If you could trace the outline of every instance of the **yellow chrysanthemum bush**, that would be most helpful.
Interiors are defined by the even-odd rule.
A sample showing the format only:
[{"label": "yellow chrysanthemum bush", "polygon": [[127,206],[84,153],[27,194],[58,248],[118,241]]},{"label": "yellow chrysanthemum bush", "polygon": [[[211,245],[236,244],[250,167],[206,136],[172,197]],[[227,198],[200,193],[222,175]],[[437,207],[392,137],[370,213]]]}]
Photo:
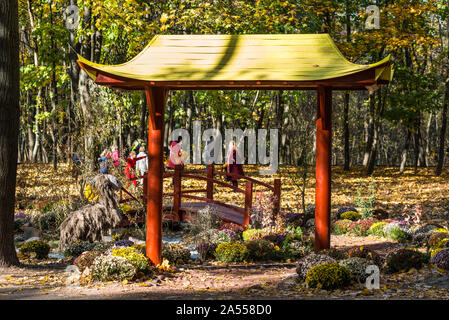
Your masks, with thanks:
[{"label": "yellow chrysanthemum bush", "polygon": [[351,280],[351,273],[349,269],[336,263],[326,263],[314,267],[309,270],[306,276],[306,283],[308,287],[312,288],[316,288],[328,290],[333,290],[342,288],[346,287],[350,284]]},{"label": "yellow chrysanthemum bush", "polygon": [[223,243],[218,245],[215,251],[215,258],[219,261],[227,263],[232,262],[243,262],[248,256],[248,250],[245,245],[238,242],[229,242]]},{"label": "yellow chrysanthemum bush", "polygon": [[340,216],[340,219],[347,219],[352,221],[356,221],[362,218],[360,213],[353,211],[345,211],[347,212],[343,212]]}]

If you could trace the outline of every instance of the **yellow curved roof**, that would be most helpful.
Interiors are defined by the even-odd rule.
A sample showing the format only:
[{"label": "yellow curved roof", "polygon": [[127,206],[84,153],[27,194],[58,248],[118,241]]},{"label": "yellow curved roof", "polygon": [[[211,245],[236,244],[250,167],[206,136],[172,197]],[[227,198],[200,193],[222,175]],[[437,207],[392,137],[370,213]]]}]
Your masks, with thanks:
[{"label": "yellow curved roof", "polygon": [[355,74],[374,68],[376,80],[390,81],[392,76],[390,56],[374,64],[366,65],[359,65],[349,62],[340,52],[331,38],[328,34],[270,34],[266,35],[156,35],[142,52],[128,62],[118,65],[104,65],[93,63],[78,55],[80,64],[95,81],[97,72],[128,79],[157,82],[158,81],[298,81],[314,81],[332,79]]}]

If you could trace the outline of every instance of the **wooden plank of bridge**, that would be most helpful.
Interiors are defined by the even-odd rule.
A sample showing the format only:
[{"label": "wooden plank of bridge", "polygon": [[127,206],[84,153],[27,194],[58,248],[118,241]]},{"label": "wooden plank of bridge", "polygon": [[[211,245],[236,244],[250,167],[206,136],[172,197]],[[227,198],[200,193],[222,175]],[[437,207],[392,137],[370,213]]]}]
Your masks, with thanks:
[{"label": "wooden plank of bridge", "polygon": [[[202,202],[182,202],[180,209],[181,212],[189,212],[194,213],[200,211],[208,206],[215,210],[220,218],[225,221],[235,223],[239,225],[244,225],[244,215],[240,212],[244,209],[236,206],[231,206],[235,208],[234,209],[220,205],[221,204]],[[172,208],[172,204],[168,204],[163,207],[163,211],[170,211]]]}]

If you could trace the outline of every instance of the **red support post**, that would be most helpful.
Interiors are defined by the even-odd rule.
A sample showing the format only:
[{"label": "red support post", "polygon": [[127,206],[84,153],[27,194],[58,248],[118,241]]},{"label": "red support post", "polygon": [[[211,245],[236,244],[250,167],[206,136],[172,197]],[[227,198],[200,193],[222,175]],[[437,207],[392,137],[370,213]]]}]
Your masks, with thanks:
[{"label": "red support post", "polygon": [[[208,180],[207,183],[207,188],[206,186],[207,193],[206,197],[209,199],[213,200],[213,182],[212,180]],[[214,175],[214,163],[210,163],[207,170],[207,178],[209,179],[213,179]]]},{"label": "red support post", "polygon": [[143,201],[144,205],[147,205],[148,199],[148,175],[146,172],[143,176]]},{"label": "red support post", "polygon": [[244,218],[243,226],[246,228],[247,225],[250,225],[250,217],[252,206],[252,202],[253,186],[252,182],[248,181],[246,182],[245,199]]},{"label": "red support post", "polygon": [[273,202],[274,210],[274,216],[277,216],[280,211],[281,191],[281,180],[279,179],[274,179],[274,194],[273,192],[274,198],[274,204]]},{"label": "red support post", "polygon": [[183,221],[182,217],[180,217],[181,195],[181,178],[182,166],[180,165],[175,165],[175,168],[173,181],[174,185],[173,186],[174,192],[173,207],[174,221]]},{"label": "red support post", "polygon": [[331,126],[332,104],[332,88],[319,86],[317,92],[317,106],[316,139],[316,179],[315,202],[315,251],[317,251],[330,248],[330,221],[331,199]]},{"label": "red support post", "polygon": [[167,90],[162,88],[152,87],[146,87],[146,96],[149,109],[149,124],[148,147],[148,166],[147,193],[146,254],[153,264],[157,265],[161,263],[162,233],[162,207],[163,185],[163,172],[164,168],[163,161],[164,120],[165,105],[167,98]]}]

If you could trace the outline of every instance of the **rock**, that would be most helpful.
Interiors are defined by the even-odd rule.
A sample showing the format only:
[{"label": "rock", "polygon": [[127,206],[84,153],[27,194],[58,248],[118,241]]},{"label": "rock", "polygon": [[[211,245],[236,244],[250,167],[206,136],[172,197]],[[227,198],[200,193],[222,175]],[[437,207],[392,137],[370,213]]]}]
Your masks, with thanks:
[{"label": "rock", "polygon": [[[26,241],[27,240],[34,237],[40,238],[41,234],[40,230],[30,226],[24,228],[24,233],[23,237]],[[37,240],[39,240],[38,238]]]},{"label": "rock", "polygon": [[40,240],[40,237],[32,237],[26,240],[25,241],[24,243],[30,242],[31,241]]},{"label": "rock", "polygon": [[90,271],[89,267],[86,267],[83,271],[81,275],[81,277],[88,277],[90,275]]},{"label": "rock", "polygon": [[260,285],[254,285],[252,286],[251,286],[247,289],[250,291],[254,291],[261,290],[265,289]]},{"label": "rock", "polygon": [[290,288],[297,285],[298,283],[298,275],[296,274],[292,274],[278,283],[277,288],[280,289],[285,289]]},{"label": "rock", "polygon": [[113,240],[114,239],[110,236],[103,236],[103,241],[106,242],[112,242]]},{"label": "rock", "polygon": [[425,283],[428,285],[433,286],[437,288],[444,288],[449,290],[449,276],[444,276],[442,277],[430,277],[425,279],[424,282]]},{"label": "rock", "polygon": [[145,244],[145,241],[131,236],[127,239],[131,241],[132,241],[136,244]]}]

